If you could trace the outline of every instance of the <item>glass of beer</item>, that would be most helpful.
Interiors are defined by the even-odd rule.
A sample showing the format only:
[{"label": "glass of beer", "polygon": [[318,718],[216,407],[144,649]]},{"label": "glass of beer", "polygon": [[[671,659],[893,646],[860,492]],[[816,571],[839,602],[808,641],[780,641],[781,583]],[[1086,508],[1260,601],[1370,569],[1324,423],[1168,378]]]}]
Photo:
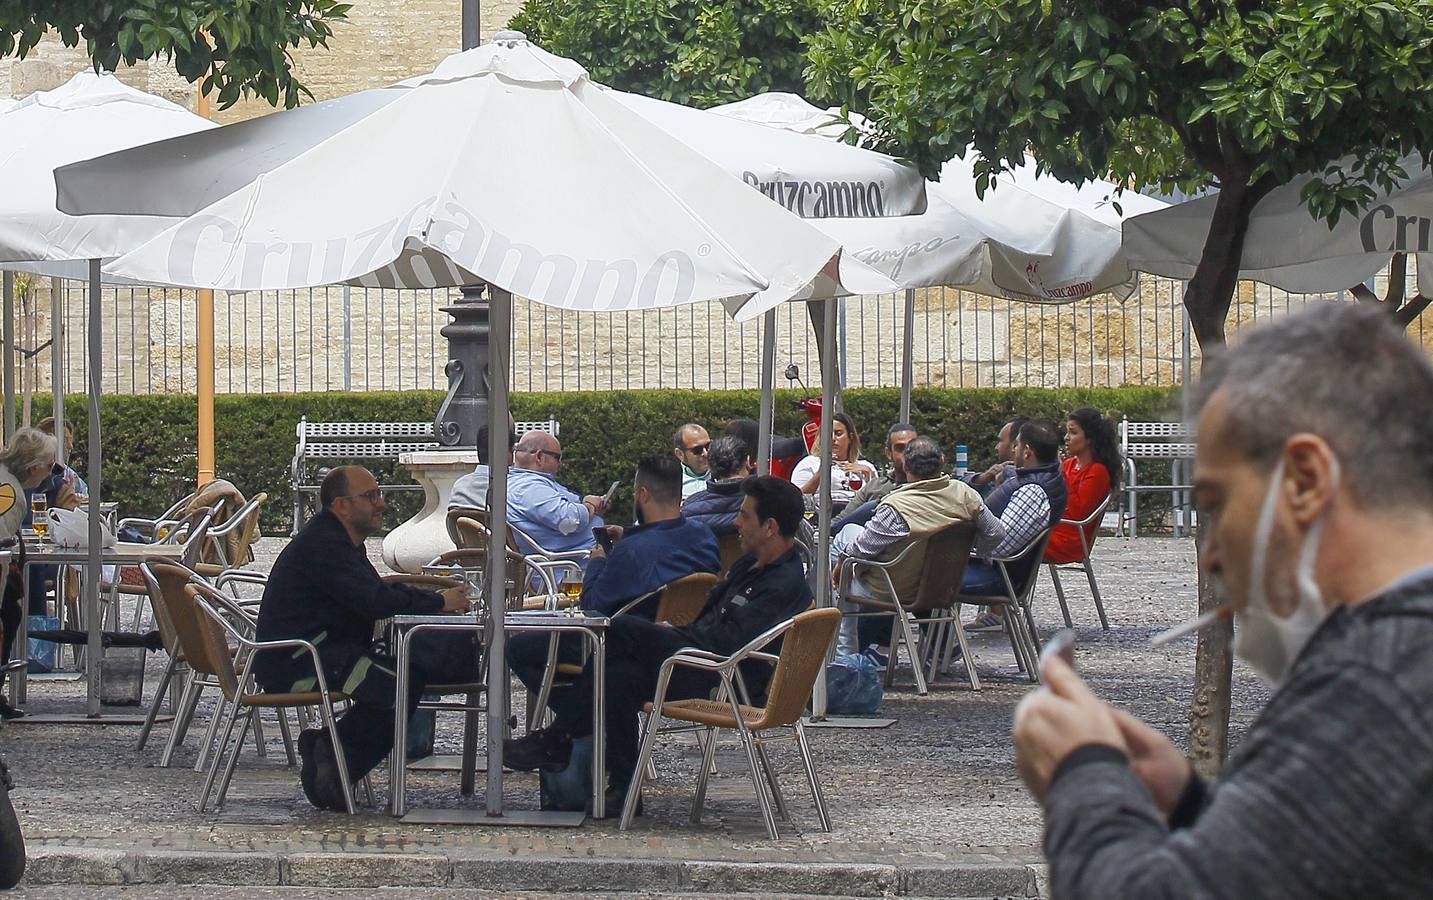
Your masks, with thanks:
[{"label": "glass of beer", "polygon": [[31,497],[32,527],[39,537],[44,538],[48,530],[49,520],[48,503],[44,494],[36,494]]},{"label": "glass of beer", "polygon": [[564,569],[560,590],[569,602],[568,606],[569,610],[576,607],[582,590],[582,571],[573,565]]}]

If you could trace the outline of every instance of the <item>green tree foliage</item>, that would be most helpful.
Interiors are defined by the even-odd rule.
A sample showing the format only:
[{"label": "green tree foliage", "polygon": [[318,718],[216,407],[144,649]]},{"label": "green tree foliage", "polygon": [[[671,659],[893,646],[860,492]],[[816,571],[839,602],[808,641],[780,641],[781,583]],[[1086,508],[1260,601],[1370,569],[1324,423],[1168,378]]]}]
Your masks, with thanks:
[{"label": "green tree foliage", "polygon": [[762,91],[803,91],[804,36],[818,27],[814,0],[734,0],[716,4],[701,0],[528,0],[510,25],[550,52],[572,58],[587,68],[596,81],[624,90],[703,108],[740,99]]},{"label": "green tree foliage", "polygon": [[1357,212],[1403,172],[1398,162],[1409,154],[1433,152],[1433,0],[1205,0],[1108,3],[1091,0],[822,0],[827,29],[811,38],[809,78],[813,94],[857,107],[873,120],[887,150],[913,160],[929,175],[973,145],[980,190],[997,183],[998,174],[1030,151],[1055,176],[1075,182],[1101,177],[1134,188],[1216,186],[1221,190],[1199,265],[1184,300],[1201,346],[1221,343],[1251,210],[1270,190],[1306,172],[1317,175],[1302,195],[1312,216],[1332,223]]},{"label": "green tree foliage", "polygon": [[294,77],[289,47],[326,45],[334,22],[344,19],[351,5],[329,0],[264,0],[260,2],[230,2],[219,0],[51,0],[0,0],[0,58],[14,53],[23,59],[49,29],[55,31],[67,47],[83,43],[96,68],[113,71],[122,63],[129,64],[162,56],[172,61],[177,72],[192,83],[203,79],[203,88],[223,109],[248,96],[261,97],[272,105],[296,106],[310,91]]}]

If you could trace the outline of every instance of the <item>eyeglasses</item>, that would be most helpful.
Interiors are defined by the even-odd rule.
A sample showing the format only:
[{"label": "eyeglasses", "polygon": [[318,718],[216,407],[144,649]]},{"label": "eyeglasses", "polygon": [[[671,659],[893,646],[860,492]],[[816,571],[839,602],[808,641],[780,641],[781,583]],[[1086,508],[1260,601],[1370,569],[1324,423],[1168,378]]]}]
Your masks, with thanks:
[{"label": "eyeglasses", "polygon": [[381,488],[376,488],[369,491],[351,495],[347,495],[337,499],[350,499],[365,498],[371,503],[375,504],[382,500],[382,492]]},{"label": "eyeglasses", "polygon": [[903,453],[906,449],[909,443],[900,443],[892,444],[890,447],[891,452],[896,453]]},{"label": "eyeglasses", "polygon": [[697,455],[706,455],[710,446],[710,442],[709,442],[690,447],[685,447],[683,448],[685,452]]}]

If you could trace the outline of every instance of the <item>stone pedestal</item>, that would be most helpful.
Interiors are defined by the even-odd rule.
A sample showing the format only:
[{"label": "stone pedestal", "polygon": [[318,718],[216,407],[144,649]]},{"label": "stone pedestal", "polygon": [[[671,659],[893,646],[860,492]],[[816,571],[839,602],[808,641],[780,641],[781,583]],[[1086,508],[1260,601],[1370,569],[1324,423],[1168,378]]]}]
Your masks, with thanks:
[{"label": "stone pedestal", "polygon": [[473,471],[478,461],[476,449],[464,449],[419,451],[400,455],[399,461],[424,488],[424,506],[418,514],[395,529],[384,538],[382,550],[385,563],[397,572],[416,573],[434,557],[455,547],[446,529],[446,513],[455,480]]}]

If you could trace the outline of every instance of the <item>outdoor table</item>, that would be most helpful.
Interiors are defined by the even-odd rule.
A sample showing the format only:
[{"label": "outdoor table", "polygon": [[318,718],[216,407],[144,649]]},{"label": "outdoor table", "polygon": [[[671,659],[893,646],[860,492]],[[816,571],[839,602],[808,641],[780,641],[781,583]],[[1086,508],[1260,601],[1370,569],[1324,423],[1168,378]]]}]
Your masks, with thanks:
[{"label": "outdoor table", "polygon": [[[531,631],[581,634],[590,645],[593,670],[593,750],[592,769],[593,787],[592,808],[594,818],[605,817],[605,648],[606,632],[611,620],[607,617],[570,614],[566,611],[509,611],[503,621],[507,632]],[[415,634],[426,631],[484,631],[487,625],[485,616],[476,614],[458,615],[398,615],[391,619],[397,675],[395,709],[405,709],[410,673],[410,644]],[[394,744],[390,759],[390,813],[396,817],[406,816],[406,716],[394,716]],[[470,823],[480,824],[487,814],[475,810]],[[504,736],[488,734],[487,740],[501,740]],[[489,692],[499,688],[489,684]]]},{"label": "outdoor table", "polygon": [[[100,687],[102,654],[101,635],[103,625],[97,600],[92,607],[84,582],[89,576],[87,565],[89,558],[88,549],[81,547],[62,547],[46,542],[26,546],[26,556],[22,582],[27,598],[31,566],[40,565],[68,565],[77,567],[81,578],[80,596],[86,605],[83,612],[87,635],[85,662],[87,689],[86,718],[101,721]],[[175,544],[147,544],[121,542],[103,549],[101,555],[101,565],[136,565],[148,558],[157,556],[178,559],[184,551],[183,546]],[[26,669],[20,668],[12,674],[11,688],[12,702],[24,702],[26,690]],[[23,655],[27,650],[28,616],[21,616],[15,645]],[[45,721],[44,717],[26,717],[34,721]],[[137,722],[142,722],[144,717],[135,717]]]}]

